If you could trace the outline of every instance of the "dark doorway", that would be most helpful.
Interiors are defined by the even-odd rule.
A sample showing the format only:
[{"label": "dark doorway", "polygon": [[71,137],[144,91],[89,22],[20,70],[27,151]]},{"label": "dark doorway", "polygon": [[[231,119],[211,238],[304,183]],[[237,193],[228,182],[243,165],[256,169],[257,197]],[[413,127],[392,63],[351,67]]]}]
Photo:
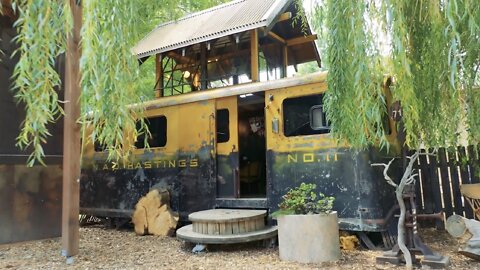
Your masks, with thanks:
[{"label": "dark doorway", "polygon": [[265,106],[263,93],[239,95],[238,103],[239,155],[240,197],[255,198],[264,198],[266,195],[266,156],[265,121],[265,117],[264,108]]}]

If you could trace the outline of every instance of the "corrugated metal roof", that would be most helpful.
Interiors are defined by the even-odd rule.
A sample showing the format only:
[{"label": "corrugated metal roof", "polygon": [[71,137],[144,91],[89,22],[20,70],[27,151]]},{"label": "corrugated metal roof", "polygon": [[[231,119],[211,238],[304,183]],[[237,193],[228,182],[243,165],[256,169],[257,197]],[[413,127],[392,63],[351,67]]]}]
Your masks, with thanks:
[{"label": "corrugated metal roof", "polygon": [[196,13],[189,15],[178,20],[160,25],[136,45],[132,50],[139,58],[176,49],[226,36],[261,27],[268,26],[281,11],[285,7],[292,1],[290,0],[237,0]]}]

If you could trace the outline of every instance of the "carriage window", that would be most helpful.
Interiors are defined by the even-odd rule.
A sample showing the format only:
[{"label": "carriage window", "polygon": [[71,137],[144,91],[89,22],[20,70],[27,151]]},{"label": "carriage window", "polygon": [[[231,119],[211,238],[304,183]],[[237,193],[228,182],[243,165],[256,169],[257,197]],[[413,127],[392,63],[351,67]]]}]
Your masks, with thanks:
[{"label": "carriage window", "polygon": [[[149,146],[152,148],[159,147],[164,147],[167,142],[167,120],[165,116],[160,116],[156,117],[147,118],[145,121],[151,134],[151,138],[148,139]],[[137,140],[135,143],[135,147],[140,149],[145,148],[144,139],[146,134],[141,134],[143,135],[138,136]],[[139,128],[139,122],[136,127]]]},{"label": "carriage window", "polygon": [[106,149],[105,145],[102,144],[96,141],[95,140],[94,147],[95,152],[101,152],[106,151]]},{"label": "carriage window", "polygon": [[221,110],[217,110],[216,124],[217,142],[217,143],[221,143],[228,142],[229,140],[229,113],[228,109],[219,109]]},{"label": "carriage window", "polygon": [[286,137],[295,136],[321,134],[329,133],[330,131],[329,125],[327,122],[325,113],[323,109],[323,95],[313,95],[301,97],[285,99],[283,103],[284,133]]}]

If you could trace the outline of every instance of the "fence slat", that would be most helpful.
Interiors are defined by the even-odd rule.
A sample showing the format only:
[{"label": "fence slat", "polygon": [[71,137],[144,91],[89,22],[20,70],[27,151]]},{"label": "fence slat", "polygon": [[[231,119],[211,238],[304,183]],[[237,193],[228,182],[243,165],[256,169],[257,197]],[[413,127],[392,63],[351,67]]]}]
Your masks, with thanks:
[{"label": "fence slat", "polygon": [[[429,170],[430,181],[431,187],[431,191],[433,196],[434,206],[434,211],[437,213],[443,210],[441,198],[441,193],[439,181],[438,166],[437,158],[435,157],[429,157],[429,159],[430,163],[428,168]],[[439,229],[444,229],[444,226],[443,221],[436,219],[435,224],[436,222],[436,228]],[[429,152],[433,152],[431,149]]]},{"label": "fence slat", "polygon": [[444,206],[444,210],[446,214],[447,218],[453,214],[452,199],[450,188],[450,177],[449,179],[447,160],[446,153],[444,148],[440,148],[438,151],[438,157],[440,172],[440,178],[442,185],[442,191]]},{"label": "fence slat", "polygon": [[[432,192],[432,188],[431,179],[432,179],[429,175],[429,171],[428,169],[429,165],[427,161],[427,157],[424,155],[420,155],[419,158],[420,166],[419,164],[420,170],[421,179],[422,183],[423,203],[422,207],[423,213],[434,213],[434,204],[435,204]],[[421,201],[419,198],[416,202]],[[426,151],[421,151],[424,152]]]},{"label": "fence slat", "polygon": [[470,180],[470,183],[480,183],[478,175],[480,173],[478,163],[478,158],[476,154],[476,152],[473,145],[471,145],[467,147],[467,149],[469,157]]},{"label": "fence slat", "polygon": [[460,163],[457,159],[456,149],[452,149],[449,153],[450,174],[451,178],[452,194],[452,200],[454,204],[454,210],[455,214],[463,216],[463,212],[464,208],[462,202],[461,194],[460,191],[459,172],[459,168],[457,165]]},{"label": "fence slat", "polygon": [[[414,166],[414,169],[418,172],[417,181],[415,181],[415,190],[416,202],[417,212],[420,213],[424,213],[424,208],[422,200],[422,195],[421,184],[422,178],[421,176],[422,172],[420,166],[420,160],[417,160],[417,162]],[[411,155],[413,152],[410,153],[410,154]]]}]

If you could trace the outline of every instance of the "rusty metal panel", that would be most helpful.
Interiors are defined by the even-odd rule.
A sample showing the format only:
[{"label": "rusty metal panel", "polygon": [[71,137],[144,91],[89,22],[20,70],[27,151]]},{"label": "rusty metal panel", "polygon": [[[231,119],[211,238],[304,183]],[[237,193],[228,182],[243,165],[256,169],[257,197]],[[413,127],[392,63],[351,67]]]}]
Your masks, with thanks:
[{"label": "rusty metal panel", "polygon": [[[295,135],[285,136],[285,112],[283,104],[286,99],[325,93],[327,89],[327,82],[315,82],[307,86],[302,85],[279,89],[269,90],[265,92],[266,114],[267,156],[267,176],[268,182],[267,189],[268,207],[273,211],[277,209],[283,195],[290,189],[299,185],[303,182],[317,184],[317,191],[336,198],[333,209],[338,212],[340,229],[344,230],[377,232],[386,230],[386,224],[391,217],[390,212],[394,207],[395,200],[393,188],[387,184],[383,178],[382,169],[371,167],[370,163],[387,162],[393,157],[399,157],[396,145],[392,144],[389,154],[374,148],[359,152],[349,149],[347,144],[338,144],[330,134]],[[389,172],[395,177],[401,175],[401,162],[396,161]]]},{"label": "rusty metal panel", "polygon": [[24,165],[0,165],[0,244],[40,239],[59,236],[61,229],[61,209],[62,187],[62,170],[60,165],[51,165],[47,167],[39,166],[29,168]]},{"label": "rusty metal panel", "polygon": [[82,175],[80,183],[80,213],[99,216],[120,217],[129,217],[139,199],[147,193],[151,188],[167,188],[171,193],[171,206],[174,211],[178,211],[182,220],[186,222],[188,214],[192,212],[212,208],[215,203],[216,170],[215,127],[215,102],[211,100],[197,103],[151,110],[146,113],[147,117],[165,116],[167,120],[167,138],[165,146],[149,149],[136,149],[128,161],[114,162],[106,160],[106,153],[86,150],[82,167]]},{"label": "rusty metal panel", "polygon": [[[63,139],[62,134],[62,120],[48,128],[53,136],[49,137],[44,147],[46,167],[42,166],[26,167],[26,163],[29,153],[18,148],[15,145],[21,123],[25,117],[25,112],[21,104],[16,103],[13,96],[13,92],[9,88],[14,67],[18,60],[18,53],[14,58],[9,57],[18,46],[11,40],[16,34],[12,26],[13,20],[0,15],[0,48],[3,52],[0,56],[0,81],[4,83],[0,85],[0,214],[0,244],[40,239],[60,236],[61,228],[62,169],[61,168]],[[59,59],[57,70],[62,70],[63,59]]]}]

